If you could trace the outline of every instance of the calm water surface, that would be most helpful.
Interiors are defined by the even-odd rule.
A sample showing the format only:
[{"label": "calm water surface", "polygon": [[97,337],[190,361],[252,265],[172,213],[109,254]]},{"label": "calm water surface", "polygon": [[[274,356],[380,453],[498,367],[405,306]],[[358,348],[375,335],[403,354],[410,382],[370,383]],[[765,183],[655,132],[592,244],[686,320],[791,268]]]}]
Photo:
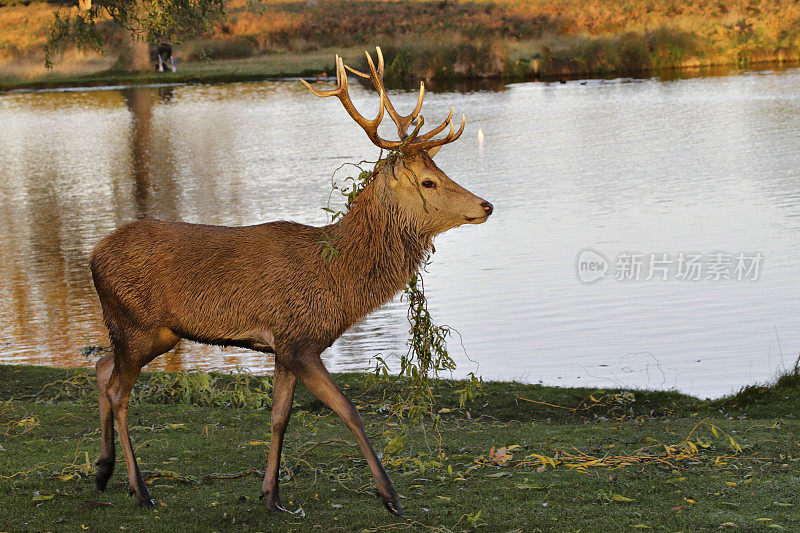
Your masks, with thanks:
[{"label": "calm water surface", "polygon": [[[495,214],[485,225],[461,227],[437,239],[435,260],[425,278],[433,315],[461,332],[451,345],[462,374],[471,370],[488,379],[510,378],[552,384],[675,388],[702,396],[723,394],[791,366],[800,351],[800,70],[672,81],[634,80],[514,84],[495,91],[429,93],[424,114],[431,124],[452,105],[470,119],[461,141],[443,148],[436,161],[452,178],[495,205]],[[83,346],[108,344],[87,266],[89,250],[104,236],[128,220],[144,217],[239,226],[284,218],[317,225],[325,223],[331,172],[343,162],[376,157],[377,151],[334,99],[318,100],[297,83],[259,83],[114,90],[2,94],[0,102],[0,362],[88,367],[95,359],[82,354]],[[324,354],[334,370],[367,370],[374,355],[390,356],[406,349],[405,303],[395,300],[354,327]],[[152,369],[271,369],[271,358],[244,350],[185,343],[153,362]],[[701,254],[704,270],[718,253],[762,255],[756,280],[676,280],[678,254]],[[588,284],[578,279],[577,256],[589,248],[608,260],[607,278]],[[614,277],[626,254],[644,254],[640,280],[617,281]],[[648,279],[649,254],[667,253],[668,280]],[[365,111],[377,108],[374,95],[356,86],[353,100]],[[394,90],[390,95],[402,111],[414,105],[415,93]]]}]

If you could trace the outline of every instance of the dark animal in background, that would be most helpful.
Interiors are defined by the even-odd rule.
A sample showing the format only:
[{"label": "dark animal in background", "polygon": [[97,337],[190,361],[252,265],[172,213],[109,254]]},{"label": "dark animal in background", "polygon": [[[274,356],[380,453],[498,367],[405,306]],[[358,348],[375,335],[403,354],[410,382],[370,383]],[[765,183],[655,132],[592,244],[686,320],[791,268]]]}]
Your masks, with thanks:
[{"label": "dark animal in background", "polygon": [[161,42],[157,49],[157,55],[158,65],[157,69],[160,73],[164,71],[164,66],[169,62],[172,72],[176,72],[176,70],[172,56],[172,49],[171,45],[165,42]]},{"label": "dark animal in background", "polygon": [[[279,497],[278,476],[282,444],[291,411],[296,381],[300,381],[324,404],[335,412],[353,433],[371,471],[379,497],[392,514],[403,512],[393,484],[367,439],[359,413],[330,376],[319,356],[347,329],[403,289],[431,248],[434,236],[461,225],[484,223],[492,213],[492,205],[455,183],[438,168],[432,159],[441,146],[457,140],[465,126],[454,132],[451,113],[443,123],[426,134],[420,134],[423,85],[415,108],[409,116],[400,116],[386,96],[383,81],[384,60],[378,48],[378,69],[369,57],[370,74],[349,70],[371,81],[380,96],[379,116],[369,121],[357,111],[349,98],[346,69],[339,55],[336,59],[338,88],[328,91],[310,90],[319,97],[335,96],[377,147],[395,152],[374,170],[371,179],[340,221],[321,228],[283,221],[244,227],[228,227],[144,220],[129,223],[101,241],[91,254],[90,266],[114,352],[96,363],[101,423],[101,449],[96,476],[97,488],[104,490],[115,466],[114,427],[118,430],[128,472],[129,489],[143,506],[154,505],[137,465],[128,430],[129,396],[143,366],[174,347],[181,338],[211,344],[237,346],[275,355],[274,385],[269,456],[261,493],[269,510],[284,510]],[[396,125],[400,140],[386,140],[377,133],[385,111]],[[325,244],[332,243],[338,254],[326,259]],[[432,138],[449,125],[451,130],[444,138]],[[413,133],[406,132],[416,118]]]}]

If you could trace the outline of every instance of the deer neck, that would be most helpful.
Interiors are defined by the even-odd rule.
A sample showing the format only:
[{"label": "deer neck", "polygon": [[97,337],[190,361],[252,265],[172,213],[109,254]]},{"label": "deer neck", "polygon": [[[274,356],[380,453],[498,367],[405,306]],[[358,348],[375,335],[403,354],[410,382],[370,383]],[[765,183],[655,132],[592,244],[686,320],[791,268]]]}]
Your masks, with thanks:
[{"label": "deer neck", "polygon": [[355,322],[391,298],[407,284],[432,246],[432,235],[427,235],[402,217],[393,207],[391,193],[381,176],[377,176],[357,197],[347,214],[337,223],[331,227],[332,246],[338,251],[328,264],[346,309],[351,310],[349,321]]}]

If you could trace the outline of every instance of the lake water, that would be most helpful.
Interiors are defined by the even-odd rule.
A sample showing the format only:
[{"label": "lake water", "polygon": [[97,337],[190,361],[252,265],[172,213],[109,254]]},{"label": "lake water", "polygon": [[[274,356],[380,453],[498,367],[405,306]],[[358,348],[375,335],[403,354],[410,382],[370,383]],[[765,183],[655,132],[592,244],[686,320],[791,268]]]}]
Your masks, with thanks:
[{"label": "lake water", "polygon": [[[515,379],[548,384],[672,388],[702,396],[716,396],[768,378],[794,363],[800,350],[800,70],[675,80],[609,80],[514,84],[487,90],[433,92],[426,96],[424,114],[431,124],[445,116],[450,105],[469,119],[462,139],[442,149],[436,161],[453,179],[494,204],[496,212],[485,225],[463,227],[441,236],[425,282],[433,316],[461,332],[451,344],[461,375],[471,370],[487,379]],[[239,226],[284,218],[317,225],[325,223],[332,171],[344,162],[375,158],[377,151],[334,99],[317,99],[296,81],[216,85],[0,94],[0,362],[74,367],[93,364],[82,347],[108,344],[86,262],[93,245],[124,222],[141,216]],[[332,370],[366,370],[373,356],[404,353],[407,334],[404,303],[396,299],[352,329],[324,354]],[[240,349],[184,343],[149,366],[162,369],[271,369],[270,357]],[[369,115],[377,106],[374,94],[357,85],[351,89],[356,104]],[[415,92],[396,89],[389,94],[402,113],[413,105]],[[591,276],[605,268],[605,278],[587,284]]]}]

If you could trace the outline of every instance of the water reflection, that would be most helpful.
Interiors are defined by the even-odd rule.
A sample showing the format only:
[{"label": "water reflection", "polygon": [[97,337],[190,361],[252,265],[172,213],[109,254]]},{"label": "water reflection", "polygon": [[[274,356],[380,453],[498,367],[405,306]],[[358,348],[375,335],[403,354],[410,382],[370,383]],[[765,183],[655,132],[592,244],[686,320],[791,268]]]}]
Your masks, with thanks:
[{"label": "water reflection", "polygon": [[151,156],[153,149],[151,125],[152,113],[151,90],[147,88],[128,88],[121,91],[131,114],[132,122],[131,147],[133,172],[132,173],[135,185],[135,197],[138,219],[154,215],[150,199],[153,195],[154,189],[150,176]]},{"label": "water reflection", "polygon": [[[610,80],[515,84],[497,88],[475,87],[463,93],[433,91],[426,98],[426,118],[445,117],[451,104],[469,116],[463,139],[437,155],[438,163],[455,179],[496,205],[490,224],[451,231],[437,242],[438,253],[426,279],[433,314],[461,331],[468,356],[481,363],[478,373],[488,378],[514,378],[551,383],[677,387],[700,394],[719,394],[769,375],[800,351],[800,285],[795,274],[800,266],[800,121],[800,71],[788,71],[667,82]],[[84,346],[108,344],[87,266],[88,255],[97,241],[127,221],[142,217],[237,226],[284,218],[310,224],[324,224],[331,171],[343,162],[376,156],[376,151],[334,99],[314,99],[298,84],[263,83],[0,95],[0,326],[0,360],[70,366],[91,364],[81,351]],[[604,252],[761,251],[766,261],[762,280],[749,284],[654,282],[623,284],[608,280],[590,286],[578,283],[573,266],[577,252],[588,247]],[[335,369],[364,370],[370,357],[406,351],[405,305],[395,300],[350,331],[324,355]],[[270,368],[271,362],[257,353],[185,343],[153,363],[155,368]],[[375,99],[365,86],[353,86],[353,101],[366,114],[374,113]],[[415,87],[392,93],[402,112],[414,106]],[[452,345],[463,371],[475,370],[457,341]]]}]

